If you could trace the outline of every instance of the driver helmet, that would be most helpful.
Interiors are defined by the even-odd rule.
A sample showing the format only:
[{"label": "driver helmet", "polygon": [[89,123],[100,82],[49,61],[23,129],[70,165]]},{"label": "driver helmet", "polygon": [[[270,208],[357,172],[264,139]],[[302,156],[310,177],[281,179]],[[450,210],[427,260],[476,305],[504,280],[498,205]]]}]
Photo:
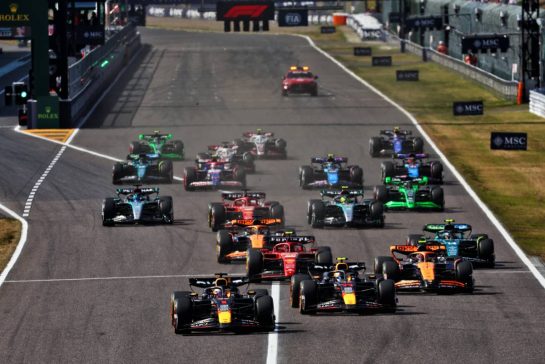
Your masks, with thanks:
[{"label": "driver helmet", "polygon": [[222,294],[222,290],[219,288],[214,288],[212,291],[212,295],[215,297],[220,297]]},{"label": "driver helmet", "polygon": [[327,159],[328,162],[333,163],[335,161],[334,154],[328,154]]},{"label": "driver helmet", "polygon": [[416,162],[416,156],[414,154],[410,154],[407,159],[408,164],[410,165],[414,165]]},{"label": "driver helmet", "polygon": [[259,127],[256,131],[256,135],[262,135],[263,133],[262,129],[260,128]]},{"label": "driver helmet", "polygon": [[336,279],[334,280],[340,281],[342,277],[342,276],[341,272],[337,271],[338,272],[334,272],[333,277]]},{"label": "driver helmet", "polygon": [[400,128],[401,127],[397,126],[393,128],[393,133],[395,134],[399,134],[400,132]]},{"label": "driver helmet", "polygon": [[444,239],[449,240],[453,239],[453,236],[451,232],[448,231],[444,233]]},{"label": "driver helmet", "polygon": [[341,196],[340,198],[340,202],[343,203],[347,202],[347,197],[345,196]]}]

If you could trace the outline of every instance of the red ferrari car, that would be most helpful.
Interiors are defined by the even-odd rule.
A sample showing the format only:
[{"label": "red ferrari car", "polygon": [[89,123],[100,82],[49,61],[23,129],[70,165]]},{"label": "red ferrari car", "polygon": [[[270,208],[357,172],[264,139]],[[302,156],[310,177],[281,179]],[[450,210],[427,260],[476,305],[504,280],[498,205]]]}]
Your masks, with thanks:
[{"label": "red ferrari car", "polygon": [[248,220],[268,218],[279,219],[284,222],[284,210],[282,205],[276,201],[265,201],[266,194],[262,192],[254,192],[242,191],[244,192],[222,193],[222,202],[213,202],[208,205],[208,223],[213,232],[223,228],[227,221],[244,219]]},{"label": "red ferrari car", "polygon": [[318,86],[317,82],[318,76],[314,75],[307,66],[299,67],[301,66],[292,66],[287,74],[283,77],[282,82],[282,95],[287,96],[291,93],[309,94],[312,96],[318,96]]},{"label": "red ferrari car", "polygon": [[257,282],[264,280],[281,280],[290,279],[293,274],[300,273],[308,273],[308,269],[309,265],[332,265],[332,255],[331,250],[328,246],[314,247],[309,249],[305,248],[304,244],[315,244],[315,238],[312,236],[291,236],[270,237],[269,242],[273,249],[249,249],[247,253],[246,262],[246,271],[247,275],[252,281]]}]

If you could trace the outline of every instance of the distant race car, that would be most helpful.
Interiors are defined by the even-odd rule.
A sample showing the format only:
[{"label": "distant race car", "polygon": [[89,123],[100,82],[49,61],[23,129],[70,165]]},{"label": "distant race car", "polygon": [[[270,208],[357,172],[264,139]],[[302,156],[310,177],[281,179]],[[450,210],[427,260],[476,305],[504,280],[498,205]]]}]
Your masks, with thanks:
[{"label": "distant race car", "polygon": [[331,266],[317,265],[309,269],[310,274],[296,274],[291,277],[290,286],[290,301],[291,307],[300,309],[300,313],[305,314],[340,312],[360,313],[371,312],[395,312],[397,303],[394,281],[364,274],[360,275],[360,271],[365,271],[365,263],[359,262],[349,262],[344,258],[337,258],[337,263]]},{"label": "distant race car", "polygon": [[[112,226],[116,224],[129,223],[157,223],[172,224],[174,220],[173,215],[173,208],[172,197],[168,196],[159,196],[159,188],[142,188],[137,186],[134,188],[120,188],[116,190],[117,197],[104,199],[102,206],[102,218],[104,226]],[[151,194],[156,196],[150,198]]]},{"label": "distant race car", "polygon": [[113,184],[130,183],[159,182],[172,183],[173,179],[173,166],[171,160],[161,160],[158,154],[148,154],[143,153],[139,154],[130,154],[127,156],[128,162],[116,162],[113,167],[112,178]]},{"label": "distant race car", "polygon": [[336,157],[330,153],[327,157],[315,157],[311,158],[311,165],[307,165],[299,167],[299,184],[303,189],[346,186],[357,188],[363,188],[363,172],[362,168],[356,165],[347,165],[348,159],[345,157]]},{"label": "distant race car", "polygon": [[134,154],[147,153],[158,154],[161,159],[184,160],[184,145],[182,141],[178,140],[171,140],[174,136],[171,134],[162,134],[158,131],[155,131],[151,134],[139,134],[139,141],[132,141],[129,148],[129,154]]},{"label": "distant race car", "polygon": [[233,332],[260,331],[273,331],[275,326],[274,303],[272,298],[266,289],[247,290],[244,294],[240,292],[239,287],[249,284],[248,277],[238,276],[229,276],[225,273],[216,273],[214,277],[199,278],[189,278],[189,286],[202,289],[201,293],[190,291],[176,291],[171,295],[170,308],[171,323],[176,334],[187,334],[206,331]]},{"label": "distant race car", "polygon": [[402,130],[398,127],[396,127],[392,130],[380,130],[380,136],[371,138],[369,142],[369,152],[372,157],[389,156],[394,154],[417,153],[423,153],[424,143],[421,137],[413,137],[411,131],[407,130]]},{"label": "distant race car", "polygon": [[[431,292],[463,292],[472,293],[474,288],[473,268],[470,262],[459,257],[448,257],[445,246],[434,244],[424,244],[419,246],[403,245],[390,246],[391,256],[380,256],[375,258],[374,267],[375,274],[382,274],[387,278],[395,281],[396,290],[411,290]],[[396,252],[407,257],[396,257]]]},{"label": "distant race car", "polygon": [[250,152],[255,157],[263,159],[267,158],[270,159],[287,159],[287,150],[286,152],[287,142],[283,139],[274,137],[274,133],[270,132],[265,132],[258,128],[256,132],[243,132],[243,138],[233,140],[238,147],[240,153]]},{"label": "distant race car", "polygon": [[474,265],[481,266],[494,267],[495,263],[494,241],[489,238],[487,234],[472,234],[472,227],[468,224],[458,224],[452,219],[446,219],[443,224],[426,224],[422,231],[433,233],[433,236],[425,236],[421,234],[410,234],[407,238],[407,245],[421,246],[423,244],[440,244],[446,246],[446,252],[449,257],[454,257],[459,256],[469,261]]},{"label": "distant race car", "polygon": [[442,188],[438,186],[429,186],[427,177],[411,179],[391,178],[386,176],[385,181],[385,185],[374,186],[374,198],[383,203],[386,210],[429,210],[444,211],[444,192]]},{"label": "distant race car", "polygon": [[286,236],[271,236],[269,239],[269,244],[274,245],[269,249],[249,249],[247,253],[246,268],[247,276],[254,282],[259,282],[263,280],[285,280],[297,273],[303,273],[308,272],[308,267],[315,264],[322,265],[332,265],[332,259],[331,249],[327,246],[313,247],[309,249],[305,248],[306,244],[315,244],[315,238],[312,236],[297,236],[290,235]]},{"label": "distant race car", "polygon": [[198,153],[196,159],[196,164],[210,162],[213,158],[217,158],[221,162],[229,163],[232,168],[239,167],[237,168],[242,168],[248,173],[255,173],[256,168],[255,164],[254,157],[250,152],[240,153],[238,146],[232,143],[225,142],[219,145],[212,145],[208,146],[208,152],[202,153]]},{"label": "distant race car", "polygon": [[243,192],[221,193],[223,202],[217,202],[209,203],[208,208],[208,224],[212,231],[216,231],[223,227],[225,222],[237,219],[252,219],[271,218],[280,219],[283,223],[284,219],[284,208],[278,201],[265,201],[266,195],[264,192],[257,192],[241,191]]},{"label": "distant race car", "polygon": [[268,249],[272,248],[270,238],[274,236],[284,236],[296,234],[293,230],[287,230],[273,229],[277,226],[281,226],[282,220],[279,219],[266,218],[262,219],[243,219],[233,220],[227,223],[223,229],[218,231],[216,245],[217,259],[218,263],[229,263],[233,261],[246,260],[248,249]]},{"label": "distant race car", "polygon": [[199,163],[197,167],[184,167],[184,187],[186,191],[193,191],[199,189],[235,188],[246,188],[246,173],[244,169],[238,168],[231,168],[228,163],[212,160],[211,162]]},{"label": "distant race car", "polygon": [[291,66],[289,71],[282,79],[282,95],[287,96],[292,93],[305,94],[309,94],[312,96],[318,96],[318,86],[317,82],[318,76],[314,75],[310,70],[309,66]]},{"label": "distant race car", "polygon": [[[384,227],[384,222],[385,218],[383,213],[384,209],[382,201],[367,199],[363,199],[363,190],[352,190],[344,188],[335,190],[321,190],[322,200],[309,200],[307,207],[307,222],[314,228],[322,228],[326,226],[337,227],[363,227],[367,226],[378,227]],[[327,197],[330,200],[323,200]]]},{"label": "distant race car", "polygon": [[427,177],[430,184],[443,184],[443,164],[439,161],[424,161],[428,158],[428,154],[395,154],[393,157],[399,159],[397,163],[390,161],[381,162],[381,176],[383,181],[388,177],[397,178],[395,177],[412,179],[417,178]]}]

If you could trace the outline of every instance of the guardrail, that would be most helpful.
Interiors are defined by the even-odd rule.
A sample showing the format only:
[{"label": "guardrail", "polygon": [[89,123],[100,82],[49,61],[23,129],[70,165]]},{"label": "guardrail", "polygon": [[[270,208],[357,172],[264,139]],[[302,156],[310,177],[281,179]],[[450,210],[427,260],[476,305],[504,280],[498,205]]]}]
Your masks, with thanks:
[{"label": "guardrail", "polygon": [[533,91],[535,90],[530,91],[530,96],[529,111],[532,113],[545,118],[545,89],[542,89]]}]

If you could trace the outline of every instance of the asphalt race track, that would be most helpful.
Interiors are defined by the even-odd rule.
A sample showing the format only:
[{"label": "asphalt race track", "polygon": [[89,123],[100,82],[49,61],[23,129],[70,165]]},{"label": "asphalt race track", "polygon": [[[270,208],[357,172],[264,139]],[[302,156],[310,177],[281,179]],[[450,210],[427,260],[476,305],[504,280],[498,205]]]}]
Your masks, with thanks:
[{"label": "asphalt race track", "polygon": [[[403,242],[408,232],[418,232],[425,223],[440,222],[447,217],[472,224],[475,232],[487,233],[495,240],[497,268],[476,271],[476,292],[472,295],[399,294],[399,312],[392,315],[306,317],[288,306],[288,286],[281,285],[277,334],[277,358],[280,363],[391,363],[395,362],[454,363],[543,363],[545,327],[545,291],[451,174],[446,172],[446,213],[388,213],[385,229],[343,230],[327,229],[318,231],[306,228],[305,213],[307,200],[318,197],[318,193],[299,189],[296,170],[314,154],[336,153],[363,167],[367,196],[379,181],[380,160],[368,157],[368,139],[382,129],[397,125],[412,129],[409,119],[297,37],[265,35],[188,33],[143,29],[143,51],[74,139],[72,144],[122,159],[138,133],[159,130],[173,133],[185,142],[187,161],[174,163],[177,177],[196,154],[210,144],[234,138],[257,126],[274,132],[288,141],[288,161],[258,161],[258,173],[248,177],[249,186],[284,204],[289,226],[314,234],[321,245],[331,245],[334,255],[365,261],[371,270],[373,257],[387,254],[390,243]],[[218,200],[218,192],[184,192],[181,183],[160,186],[162,194],[173,195],[176,221],[173,226],[138,226],[106,228],[101,225],[100,210],[102,199],[112,194],[111,161],[68,148],[38,191],[28,219],[30,226],[28,243],[0,291],[0,363],[37,362],[41,363],[80,362],[265,363],[268,351],[269,334],[176,336],[170,324],[168,303],[171,291],[187,289],[187,276],[218,272],[243,273],[244,265],[218,265],[215,256],[215,236],[206,226],[207,202]],[[31,188],[60,146],[2,129],[0,134],[3,170],[16,171],[26,166],[15,178],[2,177],[2,201],[19,213]],[[280,95],[280,79],[291,64],[308,64],[319,77],[319,97]]]}]

